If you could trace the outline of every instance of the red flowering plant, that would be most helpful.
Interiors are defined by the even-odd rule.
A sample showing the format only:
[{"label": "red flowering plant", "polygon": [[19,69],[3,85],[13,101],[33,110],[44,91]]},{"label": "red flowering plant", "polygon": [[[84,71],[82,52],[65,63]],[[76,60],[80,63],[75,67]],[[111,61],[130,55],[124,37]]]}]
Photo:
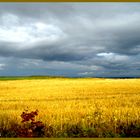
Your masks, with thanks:
[{"label": "red flowering plant", "polygon": [[24,125],[18,130],[18,137],[42,137],[44,136],[44,132],[45,126],[41,121],[36,121],[35,117],[38,115],[38,110],[33,111],[29,112],[27,111],[29,110],[25,110],[21,115],[22,121],[20,122]]}]

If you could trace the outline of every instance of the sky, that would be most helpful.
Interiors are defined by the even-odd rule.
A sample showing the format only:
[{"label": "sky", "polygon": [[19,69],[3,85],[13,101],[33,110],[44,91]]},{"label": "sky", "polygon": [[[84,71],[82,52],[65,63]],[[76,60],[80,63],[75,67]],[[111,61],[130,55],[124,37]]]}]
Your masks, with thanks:
[{"label": "sky", "polygon": [[140,77],[140,3],[102,3],[104,2],[96,3],[72,3],[67,3],[0,3],[0,76],[12,76],[35,75],[50,75],[57,76],[80,77]]}]

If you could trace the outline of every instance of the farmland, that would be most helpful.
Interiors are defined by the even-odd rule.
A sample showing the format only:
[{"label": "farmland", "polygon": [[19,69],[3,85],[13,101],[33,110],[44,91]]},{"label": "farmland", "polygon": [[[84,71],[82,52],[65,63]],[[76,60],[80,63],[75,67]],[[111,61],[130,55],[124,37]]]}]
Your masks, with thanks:
[{"label": "farmland", "polygon": [[14,80],[8,79],[0,81],[0,132],[1,136],[6,137],[14,137],[14,134],[10,132],[13,124],[21,125],[21,118],[20,116],[24,109],[28,109],[30,111],[39,110],[39,113],[36,119],[42,121],[45,125],[47,129],[45,131],[45,137],[140,137],[140,79],[115,79],[93,78],[56,78],[34,79],[30,79],[26,78],[20,80],[18,79]]}]

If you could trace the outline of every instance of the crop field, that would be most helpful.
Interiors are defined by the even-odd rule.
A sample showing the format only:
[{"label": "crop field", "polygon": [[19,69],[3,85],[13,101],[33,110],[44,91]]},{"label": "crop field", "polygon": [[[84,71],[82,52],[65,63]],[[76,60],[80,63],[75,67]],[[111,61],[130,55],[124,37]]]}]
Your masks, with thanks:
[{"label": "crop field", "polygon": [[1,80],[0,83],[0,137],[17,137],[13,129],[14,128],[22,125],[21,118],[21,113],[27,108],[29,112],[33,111],[38,110],[38,116],[36,116],[36,120],[42,121],[45,126],[44,137],[140,137],[140,79],[120,79],[88,78],[48,78],[44,79],[35,79],[13,80]]}]

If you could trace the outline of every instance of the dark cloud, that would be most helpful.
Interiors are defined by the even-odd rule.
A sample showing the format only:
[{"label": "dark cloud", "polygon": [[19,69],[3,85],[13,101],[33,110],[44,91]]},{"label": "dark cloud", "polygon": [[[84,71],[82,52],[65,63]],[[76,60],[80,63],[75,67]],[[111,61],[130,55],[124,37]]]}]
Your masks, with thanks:
[{"label": "dark cloud", "polygon": [[81,76],[101,76],[105,77],[134,76],[140,76],[140,65],[139,61],[140,57],[140,30],[139,26],[140,18],[140,3],[0,3],[0,21],[1,19],[0,28],[0,75],[32,75],[36,74],[39,75],[43,74],[50,75]]}]

